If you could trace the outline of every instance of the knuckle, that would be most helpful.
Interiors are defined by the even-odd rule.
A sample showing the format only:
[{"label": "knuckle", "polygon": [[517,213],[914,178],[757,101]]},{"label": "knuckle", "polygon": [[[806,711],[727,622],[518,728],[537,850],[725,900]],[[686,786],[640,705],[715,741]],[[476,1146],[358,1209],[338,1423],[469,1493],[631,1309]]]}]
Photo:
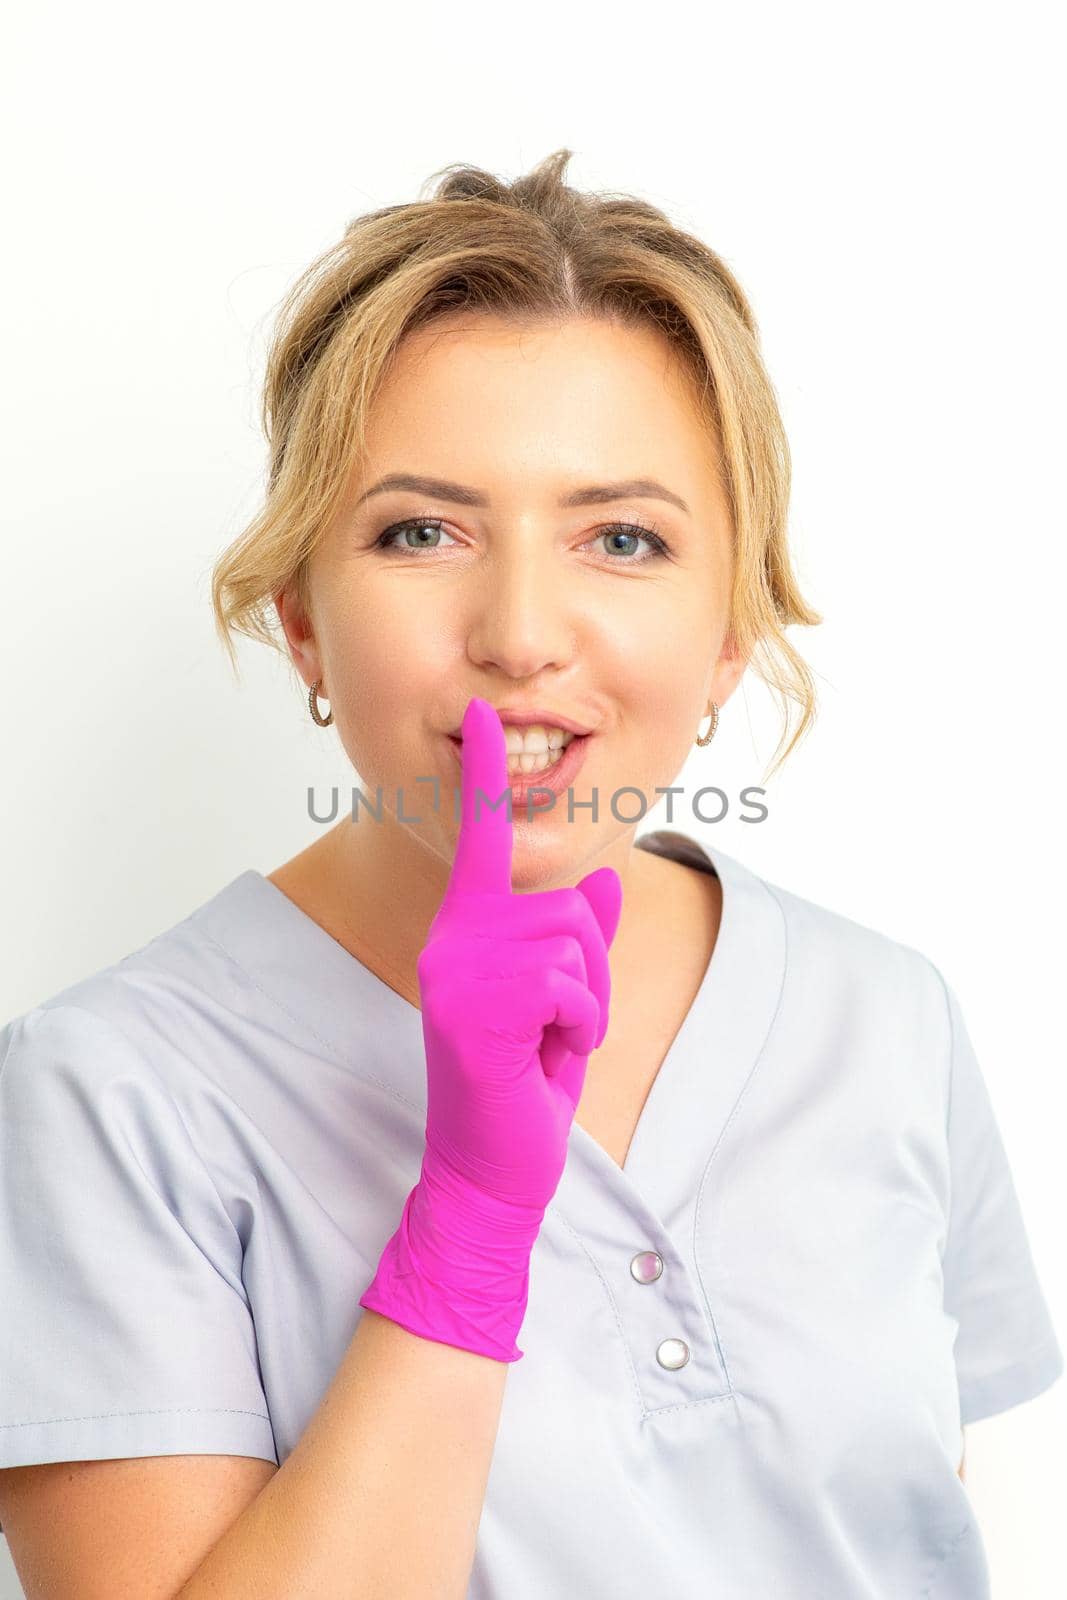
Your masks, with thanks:
[{"label": "knuckle", "polygon": [[575,934],[564,934],[561,941],[563,960],[571,967],[583,973],[585,969],[585,953],[581,942]]}]

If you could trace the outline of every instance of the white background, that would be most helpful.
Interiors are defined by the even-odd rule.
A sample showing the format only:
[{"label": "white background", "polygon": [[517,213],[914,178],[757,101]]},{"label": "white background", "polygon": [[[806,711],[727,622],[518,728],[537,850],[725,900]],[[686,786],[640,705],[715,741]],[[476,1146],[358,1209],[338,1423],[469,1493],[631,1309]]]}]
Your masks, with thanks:
[{"label": "white background", "polygon": [[[792,531],[803,593],[827,621],[791,635],[818,673],[820,721],[770,788],[766,823],[709,826],[705,836],[768,878],[924,950],[957,989],[993,1097],[1054,1321],[1067,1339],[1063,1068],[1063,310],[1061,65],[1047,5],[676,7],[331,7],[307,0],[301,6],[30,6],[9,25],[5,78],[3,634],[3,933],[0,1015],[5,1020],[168,927],[248,866],[268,872],[317,834],[305,811],[307,785],[352,782],[334,735],[315,728],[280,662],[248,645],[238,683],[215,639],[209,601],[210,564],[258,503],[266,451],[257,430],[258,380],[274,307],[291,280],[362,211],[407,200],[446,162],[473,162],[512,178],[561,145],[574,149],[569,182],[649,198],[724,254],[752,298],[795,455]],[[999,1598],[1048,1600],[1064,1591],[1060,1527],[1067,1384],[968,1430],[968,1478]],[[760,781],[778,735],[774,702],[751,675],[680,780],[738,789]],[[20,1593],[11,1565],[0,1576],[1,1600]]]}]

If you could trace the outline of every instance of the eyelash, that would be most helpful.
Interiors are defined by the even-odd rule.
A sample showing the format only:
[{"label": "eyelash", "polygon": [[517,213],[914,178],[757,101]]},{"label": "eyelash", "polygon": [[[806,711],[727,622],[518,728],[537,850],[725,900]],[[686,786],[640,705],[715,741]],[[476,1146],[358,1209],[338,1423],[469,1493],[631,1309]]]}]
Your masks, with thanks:
[{"label": "eyelash", "polygon": [[[594,537],[599,538],[620,532],[634,534],[645,539],[651,544],[653,553],[637,559],[607,560],[609,565],[638,567],[671,556],[671,548],[658,533],[656,525],[648,526],[638,523],[614,523],[600,530]],[[375,541],[375,548],[382,548],[401,555],[401,559],[419,559],[419,552],[409,547],[405,550],[400,547],[391,546],[390,541],[399,534],[413,527],[431,527],[444,532],[443,519],[430,516],[415,516],[390,525],[379,534]]]}]

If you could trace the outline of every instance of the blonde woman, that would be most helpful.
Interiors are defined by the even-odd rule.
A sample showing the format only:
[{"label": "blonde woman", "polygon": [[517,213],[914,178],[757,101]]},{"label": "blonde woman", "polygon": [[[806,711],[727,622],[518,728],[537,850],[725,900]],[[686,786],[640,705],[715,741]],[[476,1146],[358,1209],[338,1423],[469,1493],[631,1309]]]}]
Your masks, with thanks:
[{"label": "blonde woman", "polygon": [[[297,282],[282,311],[265,381],[270,478],[262,511],[217,564],[213,594],[220,629],[280,646],[299,674],[309,716],[346,752],[367,801],[270,874],[251,867],[150,944],[7,1023],[0,1043],[0,1517],[30,1594],[531,1600],[981,1597],[988,1570],[962,1477],[963,1425],[1039,1394],[1063,1369],[994,1116],[954,991],[922,953],[785,890],[678,826],[637,837],[637,821],[713,733],[750,665],[799,716],[782,760],[813,719],[812,679],[785,630],[821,620],[799,593],[786,541],[790,454],[746,295],[721,258],[646,202],[568,187],[565,149],[511,185],[477,169],[447,169],[429,198],[362,217]],[[466,811],[473,779],[497,777],[511,796],[505,832]]]}]

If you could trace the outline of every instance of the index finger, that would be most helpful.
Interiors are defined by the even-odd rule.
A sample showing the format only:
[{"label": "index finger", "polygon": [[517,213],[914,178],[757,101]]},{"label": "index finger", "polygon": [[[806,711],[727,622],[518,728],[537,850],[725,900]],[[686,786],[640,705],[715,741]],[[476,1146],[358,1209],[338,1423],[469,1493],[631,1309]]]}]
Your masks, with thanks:
[{"label": "index finger", "polygon": [[478,891],[510,893],[513,846],[510,785],[508,778],[506,736],[499,715],[485,699],[471,697],[462,722],[462,818],[447,893]]}]

